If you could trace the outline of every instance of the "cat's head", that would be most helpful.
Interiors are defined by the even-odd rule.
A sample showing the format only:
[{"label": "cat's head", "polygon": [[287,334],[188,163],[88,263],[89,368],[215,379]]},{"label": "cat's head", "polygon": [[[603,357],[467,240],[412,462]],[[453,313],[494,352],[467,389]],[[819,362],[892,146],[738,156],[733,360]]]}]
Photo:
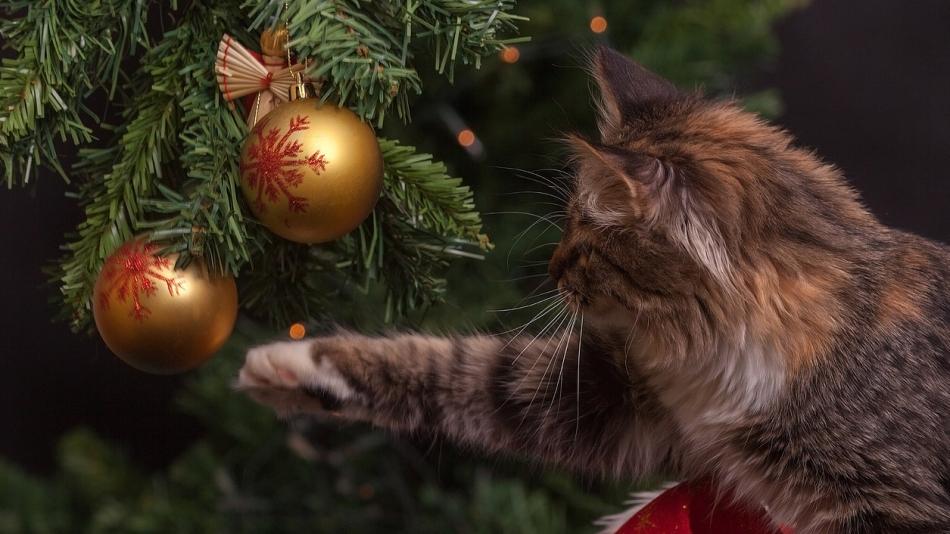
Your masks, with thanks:
[{"label": "cat's head", "polygon": [[611,49],[597,50],[591,68],[601,95],[598,140],[572,136],[566,139],[573,155],[575,182],[562,238],[550,262],[549,273],[576,307],[582,308],[591,319],[629,331],[634,320],[647,329],[680,325],[697,338],[746,313],[771,291],[797,292],[803,298],[820,289],[824,274],[801,285],[794,280],[834,265],[834,260],[826,258],[828,251],[842,245],[841,221],[867,219],[867,215],[835,171],[808,152],[793,147],[789,135],[730,102],[716,102],[680,90],[666,80]]}]

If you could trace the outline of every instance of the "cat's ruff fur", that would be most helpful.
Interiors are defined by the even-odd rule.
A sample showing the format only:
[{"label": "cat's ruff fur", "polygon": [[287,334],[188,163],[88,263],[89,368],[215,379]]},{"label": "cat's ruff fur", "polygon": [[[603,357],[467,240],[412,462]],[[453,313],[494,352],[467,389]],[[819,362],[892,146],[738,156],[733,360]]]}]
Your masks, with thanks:
[{"label": "cat's ruff fur", "polygon": [[550,272],[569,304],[553,335],[511,337],[399,335],[376,338],[345,332],[306,341],[267,345],[250,350],[237,385],[282,414],[327,412],[399,431],[437,434],[490,452],[512,453],[590,473],[631,479],[663,471],[686,479],[708,477],[737,498],[765,505],[776,522],[793,526],[798,533],[950,533],[950,252],[946,246],[882,226],[863,206],[836,169],[794,145],[789,135],[728,102],[710,102],[686,93],[612,50],[595,52],[592,69],[602,94],[599,140],[569,137],[576,173],[563,235],[550,263]]}]

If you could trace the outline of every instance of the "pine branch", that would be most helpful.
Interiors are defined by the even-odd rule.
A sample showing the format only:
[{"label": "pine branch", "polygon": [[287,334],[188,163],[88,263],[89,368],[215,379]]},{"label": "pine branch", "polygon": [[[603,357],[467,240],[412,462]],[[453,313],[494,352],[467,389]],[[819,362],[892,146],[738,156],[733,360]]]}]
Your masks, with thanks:
[{"label": "pine branch", "polygon": [[[184,99],[179,103],[182,110],[182,132],[179,137],[181,148],[180,163],[188,176],[177,190],[159,185],[158,198],[147,203],[147,211],[156,216],[153,221],[141,224],[141,228],[149,228],[153,239],[178,238],[166,251],[183,253],[181,263],[189,261],[191,254],[201,254],[212,270],[236,274],[250,258],[249,237],[242,211],[239,169],[239,153],[247,131],[245,120],[238,109],[234,109],[223,101],[216,83],[214,71],[215,45],[221,37],[215,29],[202,30],[202,38],[193,40]],[[227,30],[232,34],[245,37],[244,31]],[[227,25],[218,23],[215,28],[240,24],[235,21]]]},{"label": "pine branch", "polygon": [[105,148],[80,151],[81,169],[92,178],[98,170],[109,168],[108,172],[81,190],[80,197],[85,206],[85,217],[78,227],[76,237],[65,246],[66,253],[61,262],[58,276],[65,300],[73,312],[73,326],[79,329],[88,319],[92,289],[102,260],[136,232],[142,215],[140,202],[152,194],[155,177],[160,176],[169,161],[175,158],[174,136],[179,127],[180,118],[174,95],[153,89],[135,99],[124,116],[129,123],[120,130],[121,136],[118,144]]},{"label": "pine branch", "polygon": [[490,247],[487,237],[481,234],[481,219],[475,209],[470,188],[462,185],[460,179],[447,176],[444,164],[433,162],[430,154],[417,154],[413,147],[402,146],[393,140],[382,139],[380,143],[386,167],[384,195],[372,215],[350,239],[340,242],[343,249],[342,257],[361,259],[349,265],[350,274],[354,280],[366,285],[376,282],[384,287],[387,321],[418,308],[424,308],[441,299],[446,283],[440,274],[451,259],[462,257],[480,258],[477,249]]},{"label": "pine branch", "polygon": [[254,0],[244,4],[255,6],[251,9],[252,27],[261,29],[272,20],[287,20],[291,39],[288,45],[296,55],[315,62],[307,72],[312,78],[325,80],[322,97],[352,107],[363,118],[381,125],[389,108],[394,106],[399,116],[407,119],[409,115],[409,94],[421,94],[421,81],[418,74],[400,54],[402,41],[392,28],[385,27],[370,15],[371,10],[356,0],[345,1],[331,0],[305,0],[290,2],[287,14],[282,13],[282,3]]},{"label": "pine branch", "polygon": [[409,120],[409,95],[421,93],[421,81],[412,61],[422,46],[434,43],[437,71],[453,77],[455,61],[479,64],[481,57],[494,52],[513,40],[498,37],[505,30],[515,30],[514,21],[523,19],[507,12],[515,6],[512,0],[438,1],[418,1],[302,0],[289,3],[288,13],[282,13],[282,3],[263,0],[247,0],[245,6],[251,7],[252,28],[260,28],[279,20],[287,20],[291,37],[289,45],[297,56],[315,61],[307,73],[313,78],[327,81],[322,97],[353,108],[364,118],[381,126],[389,109],[394,107],[400,119]]},{"label": "pine branch", "polygon": [[85,205],[85,218],[78,228],[76,237],[64,247],[66,252],[56,273],[75,329],[82,328],[88,321],[92,288],[102,261],[123,242],[148,226],[145,209],[155,205],[147,200],[154,195],[160,179],[181,175],[178,159],[182,152],[177,139],[182,128],[182,104],[194,82],[188,70],[195,60],[195,46],[212,46],[226,26],[222,21],[229,11],[224,7],[212,9],[194,7],[177,28],[167,32],[157,46],[149,50],[142,59],[142,67],[137,78],[135,96],[123,114],[125,125],[118,130],[116,143],[109,147],[81,150],[77,171],[94,181],[82,188],[80,196]]},{"label": "pine branch", "polygon": [[481,219],[474,207],[473,195],[469,187],[463,185],[460,178],[449,177],[444,163],[434,162],[430,154],[418,154],[413,147],[403,146],[394,140],[380,139],[380,145],[385,163],[387,178],[387,194],[399,216],[409,221],[410,225],[422,228],[434,234],[468,239],[487,244],[486,238],[481,233]]},{"label": "pine branch", "polygon": [[260,227],[256,233],[260,234],[259,247],[253,248],[251,262],[238,280],[242,306],[254,316],[261,317],[271,324],[284,327],[294,322],[318,319],[330,319],[332,314],[339,321],[347,302],[352,302],[352,293],[361,290],[340,271],[340,264],[346,262],[333,247],[303,245],[276,238]]},{"label": "pine branch", "polygon": [[460,60],[465,64],[474,64],[475,68],[480,68],[482,57],[509,45],[530,40],[530,37],[513,37],[501,38],[500,33],[517,31],[516,23],[528,19],[511,13],[515,5],[515,0],[477,0],[463,1],[444,0],[440,1],[393,3],[398,9],[393,14],[395,20],[407,20],[405,31],[407,35],[427,39],[434,47],[435,69],[440,73],[445,73],[447,67],[450,81],[454,78],[455,63]]},{"label": "pine branch", "polygon": [[440,236],[411,224],[402,217],[401,211],[388,195],[381,200],[373,217],[363,224],[355,238],[340,243],[348,247],[348,255],[364,258],[361,262],[349,264],[352,278],[370,287],[377,283],[384,291],[385,310],[384,319],[389,322],[417,309],[423,309],[443,299],[446,283],[441,273],[448,265],[450,260],[464,257],[481,259],[480,255],[469,250],[478,250],[478,242]]},{"label": "pine branch", "polygon": [[[97,2],[74,0],[55,0],[35,1],[17,0],[0,2],[0,12],[7,15],[0,25],[0,34],[6,41],[6,47],[16,51],[16,57],[4,59],[0,68],[0,166],[8,189],[16,182],[26,183],[44,165],[69,180],[57,153],[56,142],[69,142],[76,146],[93,141],[92,129],[84,123],[83,116],[99,119],[83,105],[83,100],[98,88],[105,88],[114,95],[124,56],[134,52],[136,45],[146,43],[145,20],[147,11],[142,0],[108,0]],[[11,16],[21,12],[26,13],[21,19]]]},{"label": "pine branch", "polygon": [[148,201],[145,207],[148,212],[163,217],[140,225],[142,229],[152,229],[152,239],[178,238],[165,252],[183,252],[182,263],[189,261],[192,254],[201,254],[211,269],[218,272],[237,273],[250,256],[243,214],[238,169],[238,155],[246,130],[243,118],[216,99],[217,95],[194,91],[181,104],[183,108],[180,163],[188,175],[179,192],[159,184],[157,199]]}]

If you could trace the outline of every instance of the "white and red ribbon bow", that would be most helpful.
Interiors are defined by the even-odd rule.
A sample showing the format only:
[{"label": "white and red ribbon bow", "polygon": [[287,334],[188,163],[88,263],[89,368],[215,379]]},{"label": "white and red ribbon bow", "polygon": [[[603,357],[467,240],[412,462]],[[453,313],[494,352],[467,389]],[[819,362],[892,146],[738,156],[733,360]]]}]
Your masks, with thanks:
[{"label": "white and red ribbon bow", "polygon": [[256,122],[279,104],[289,100],[289,90],[295,80],[294,73],[303,69],[304,65],[297,63],[288,65],[285,58],[252,52],[225,33],[219,44],[215,65],[218,85],[225,99],[230,102],[235,99],[256,93],[253,104],[248,114],[248,123],[252,128]]}]

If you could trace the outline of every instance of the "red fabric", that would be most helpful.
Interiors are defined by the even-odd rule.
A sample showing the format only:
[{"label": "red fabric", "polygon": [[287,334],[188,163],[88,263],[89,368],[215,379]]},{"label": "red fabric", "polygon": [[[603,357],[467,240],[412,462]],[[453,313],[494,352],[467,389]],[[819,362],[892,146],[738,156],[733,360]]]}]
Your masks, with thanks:
[{"label": "red fabric", "polygon": [[662,533],[691,534],[794,534],[790,528],[776,528],[772,526],[764,509],[760,507],[748,507],[733,502],[729,495],[716,495],[709,482],[689,482],[680,484],[665,491],[639,511],[619,528],[616,534],[658,534]]}]

